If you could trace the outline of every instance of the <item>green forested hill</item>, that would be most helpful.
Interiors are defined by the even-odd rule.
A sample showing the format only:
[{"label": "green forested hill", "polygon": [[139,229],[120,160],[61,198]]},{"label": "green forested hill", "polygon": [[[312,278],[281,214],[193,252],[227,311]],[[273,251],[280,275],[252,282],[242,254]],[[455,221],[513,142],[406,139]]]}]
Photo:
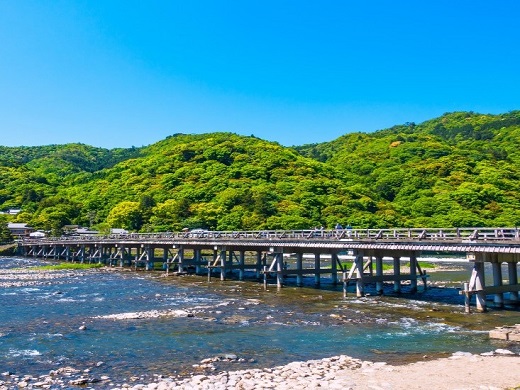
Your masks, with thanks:
[{"label": "green forested hill", "polygon": [[520,110],[502,115],[484,115],[472,113],[453,113],[416,125],[411,123],[370,134],[349,134],[329,143],[303,146],[298,148],[302,154],[335,166],[345,174],[359,174],[360,184],[370,189],[379,204],[377,214],[392,225],[417,226],[515,226],[519,223],[520,189],[520,153],[518,149],[520,142]]},{"label": "green forested hill", "polygon": [[453,113],[419,124],[409,123],[369,134],[359,133],[347,134],[332,142],[288,148],[264,140],[227,133],[215,133],[200,135],[175,135],[145,148],[108,150],[76,144],[27,148],[0,147],[0,209],[20,207],[24,210],[15,218],[39,228],[58,230],[64,224],[91,225],[103,230],[113,227],[122,227],[137,231],[159,231],[198,227],[223,230],[308,228],[321,225],[332,228],[336,223],[358,227],[385,227],[517,226],[520,221],[520,110],[501,115],[484,115],[472,113]]}]

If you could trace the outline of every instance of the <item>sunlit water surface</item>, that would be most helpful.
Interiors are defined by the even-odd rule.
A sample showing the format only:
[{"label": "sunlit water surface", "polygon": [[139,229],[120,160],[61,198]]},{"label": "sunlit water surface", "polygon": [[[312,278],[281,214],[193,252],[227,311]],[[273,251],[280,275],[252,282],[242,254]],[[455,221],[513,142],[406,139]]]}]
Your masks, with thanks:
[{"label": "sunlit water surface", "polygon": [[[59,367],[70,366],[109,376],[115,381],[124,381],[134,375],[152,379],[154,375],[188,374],[203,359],[225,354],[235,354],[242,362],[217,362],[217,370],[256,368],[284,364],[292,361],[314,359],[343,354],[363,359],[400,363],[465,351],[479,353],[505,347],[520,353],[520,347],[501,341],[489,340],[487,331],[496,326],[520,323],[519,310],[492,310],[485,314],[464,314],[463,300],[454,287],[470,276],[469,266],[457,263],[458,270],[433,273],[430,280],[445,281],[445,287],[437,287],[415,294],[403,293],[400,297],[392,296],[392,286],[387,284],[383,298],[375,295],[359,299],[350,290],[347,299],[342,298],[342,286],[331,286],[324,278],[321,289],[312,288],[313,278],[309,278],[307,287],[297,288],[290,279],[282,290],[271,284],[265,290],[263,284],[253,280],[244,281],[211,279],[201,276],[166,277],[161,273],[92,270],[84,271],[62,271],[57,278],[40,280],[32,285],[0,287],[0,372],[8,371],[22,374],[41,375]],[[96,318],[112,314],[166,309],[180,309],[194,312],[194,317],[164,317],[145,319],[120,320]],[[43,263],[35,259],[0,258],[0,282],[10,281],[6,269],[34,267]],[[367,286],[367,292],[373,292],[373,286]],[[79,329],[84,324],[87,330]]]}]

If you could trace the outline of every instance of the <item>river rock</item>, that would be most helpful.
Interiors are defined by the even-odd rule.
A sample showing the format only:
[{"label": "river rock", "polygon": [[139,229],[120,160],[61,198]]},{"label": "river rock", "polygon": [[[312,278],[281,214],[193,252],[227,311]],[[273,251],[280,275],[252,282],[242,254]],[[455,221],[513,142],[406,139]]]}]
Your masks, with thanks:
[{"label": "river rock", "polygon": [[496,349],[494,352],[499,355],[515,355],[515,353],[509,350],[505,349]]}]

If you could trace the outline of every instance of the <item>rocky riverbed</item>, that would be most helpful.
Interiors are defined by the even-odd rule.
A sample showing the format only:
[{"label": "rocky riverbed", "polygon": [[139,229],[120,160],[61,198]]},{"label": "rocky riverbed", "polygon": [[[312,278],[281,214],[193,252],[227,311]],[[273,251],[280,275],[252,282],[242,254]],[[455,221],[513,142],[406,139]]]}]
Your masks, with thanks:
[{"label": "rocky riverbed", "polygon": [[[424,361],[400,366],[393,366],[383,362],[364,361],[343,355],[317,360],[295,362],[270,368],[229,371],[208,374],[214,362],[225,359],[239,363],[240,359],[231,354],[201,361],[190,376],[183,378],[172,376],[167,377],[157,375],[153,383],[143,383],[140,376],[131,377],[128,383],[115,383],[107,376],[92,376],[89,369],[83,371],[69,367],[64,367],[39,377],[26,376],[5,372],[0,379],[0,390],[27,388],[25,389],[98,389],[129,390],[218,389],[226,390],[237,389],[339,389],[356,389],[360,390],[377,389],[515,389],[520,386],[520,356],[506,350],[499,350],[479,355],[461,352],[454,353],[450,358],[431,360],[426,356]],[[103,366],[104,362],[98,362],[97,367]]]}]

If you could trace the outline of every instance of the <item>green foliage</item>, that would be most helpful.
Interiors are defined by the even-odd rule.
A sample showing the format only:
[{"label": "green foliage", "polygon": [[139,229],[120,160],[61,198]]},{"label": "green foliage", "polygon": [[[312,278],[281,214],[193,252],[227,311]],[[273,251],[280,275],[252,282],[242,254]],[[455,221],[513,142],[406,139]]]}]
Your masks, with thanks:
[{"label": "green foliage", "polygon": [[91,226],[105,232],[112,228],[125,228],[132,231],[177,231],[187,227],[226,230],[276,229],[303,229],[321,226],[331,228],[338,223],[359,228],[412,227],[513,226],[520,225],[520,110],[500,115],[485,115],[462,112],[450,113],[420,124],[408,123],[369,134],[357,133],[347,134],[331,142],[288,148],[256,138],[227,133],[192,135],[177,134],[144,148],[106,150],[78,144],[12,148],[0,147],[0,209],[23,208],[13,220],[58,233],[64,224]]},{"label": "green foliage", "polygon": [[13,241],[13,238],[10,231],[7,227],[8,222],[7,218],[3,215],[0,215],[0,242],[1,244],[8,243]]},{"label": "green foliage", "polygon": [[90,264],[82,263],[60,263],[58,264],[50,265],[34,267],[31,269],[38,270],[79,270],[96,268],[100,268],[104,266],[103,264],[95,263]]}]

